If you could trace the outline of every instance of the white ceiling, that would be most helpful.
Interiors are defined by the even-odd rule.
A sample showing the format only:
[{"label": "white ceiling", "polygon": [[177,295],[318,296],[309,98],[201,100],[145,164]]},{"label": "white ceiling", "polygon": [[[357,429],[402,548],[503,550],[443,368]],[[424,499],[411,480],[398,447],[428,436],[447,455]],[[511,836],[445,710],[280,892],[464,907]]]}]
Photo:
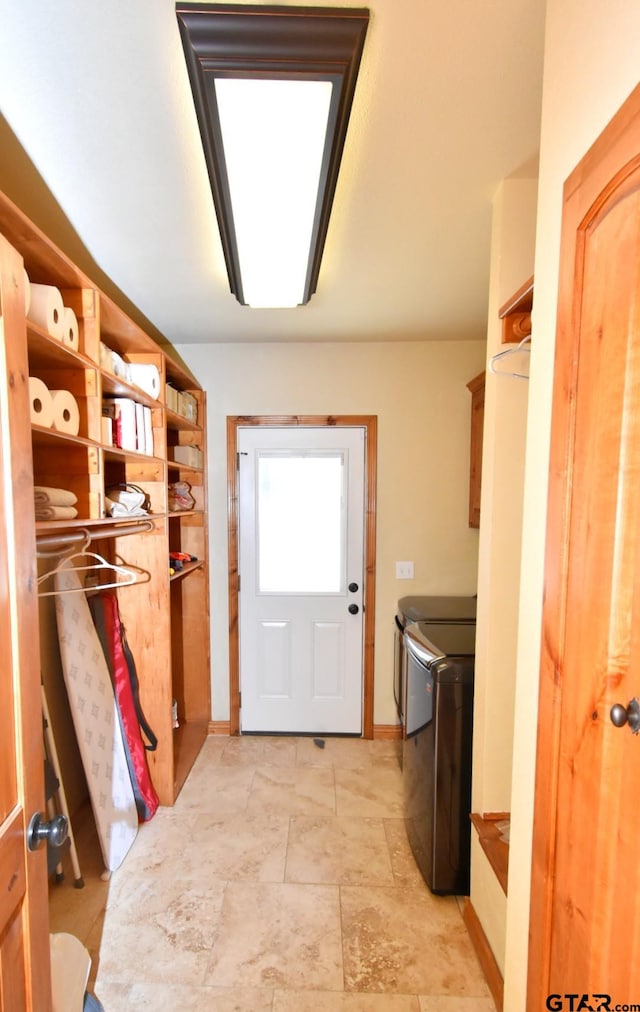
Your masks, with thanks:
[{"label": "white ceiling", "polygon": [[544,0],[370,0],[371,16],[317,290],[307,306],[286,310],[256,310],[240,306],[229,291],[173,0],[46,0],[0,0],[0,103],[7,122],[97,264],[146,317],[174,344],[238,341],[343,341],[483,339],[486,331],[491,201],[501,178],[535,173],[541,98]]}]

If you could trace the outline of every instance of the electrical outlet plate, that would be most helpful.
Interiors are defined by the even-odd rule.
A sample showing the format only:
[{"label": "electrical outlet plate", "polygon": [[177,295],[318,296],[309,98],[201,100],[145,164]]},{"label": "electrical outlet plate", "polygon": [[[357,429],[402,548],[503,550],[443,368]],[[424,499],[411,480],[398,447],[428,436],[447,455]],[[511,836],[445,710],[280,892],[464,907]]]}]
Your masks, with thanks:
[{"label": "electrical outlet plate", "polygon": [[414,579],[414,565],[412,561],[402,561],[400,562],[396,562],[396,579]]}]

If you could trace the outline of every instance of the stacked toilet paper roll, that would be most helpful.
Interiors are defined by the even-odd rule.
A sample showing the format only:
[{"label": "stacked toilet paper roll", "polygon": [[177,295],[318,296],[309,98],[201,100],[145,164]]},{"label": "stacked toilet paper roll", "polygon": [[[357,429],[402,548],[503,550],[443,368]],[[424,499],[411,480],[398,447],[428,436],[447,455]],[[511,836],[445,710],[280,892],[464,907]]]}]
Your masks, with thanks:
[{"label": "stacked toilet paper roll", "polygon": [[67,390],[50,390],[53,407],[53,428],[61,432],[73,435],[78,435],[80,424],[79,408],[75,397]]},{"label": "stacked toilet paper roll", "polygon": [[79,331],[78,322],[75,313],[71,308],[64,306],[63,309],[62,332],[62,343],[76,351],[79,349]]},{"label": "stacked toilet paper roll", "polygon": [[37,377],[29,377],[29,386],[31,423],[47,428],[51,428],[70,435],[78,435],[80,426],[79,406],[73,394],[67,390],[49,390],[45,383]]},{"label": "stacked toilet paper roll", "polygon": [[128,364],[129,368],[130,381],[150,396],[156,399],[160,396],[160,373],[156,365],[145,363],[136,363],[132,362]]},{"label": "stacked toilet paper roll", "polygon": [[25,312],[29,320],[46,331],[49,335],[76,351],[79,349],[79,328],[76,316],[72,309],[64,305],[62,295],[59,289],[54,286],[30,283],[25,269]]},{"label": "stacked toilet paper roll", "polygon": [[41,380],[35,377],[29,377],[29,385],[30,407],[31,423],[50,429],[53,425],[53,403],[50,392],[45,383]]},{"label": "stacked toilet paper roll", "polygon": [[62,296],[59,290],[53,286],[31,283],[30,288],[30,305],[27,315],[29,320],[46,331],[52,337],[58,340],[62,340],[64,306]]}]

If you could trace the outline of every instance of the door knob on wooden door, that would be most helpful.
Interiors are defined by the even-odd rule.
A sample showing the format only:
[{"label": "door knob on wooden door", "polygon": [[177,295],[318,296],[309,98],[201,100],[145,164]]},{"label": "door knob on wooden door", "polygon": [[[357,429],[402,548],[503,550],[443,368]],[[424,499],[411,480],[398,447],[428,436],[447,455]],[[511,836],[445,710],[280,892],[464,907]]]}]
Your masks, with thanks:
[{"label": "door knob on wooden door", "polygon": [[635,736],[640,732],[640,702],[637,697],[631,700],[626,708],[621,704],[617,703],[612,706],[610,713],[610,717],[613,724],[617,727],[622,727],[628,723],[630,729]]},{"label": "door knob on wooden door", "polygon": [[35,813],[30,822],[27,833],[27,846],[30,851],[35,851],[44,840],[54,848],[60,847],[67,840],[68,830],[68,821],[65,815],[59,814],[48,822],[44,821],[39,813]]}]

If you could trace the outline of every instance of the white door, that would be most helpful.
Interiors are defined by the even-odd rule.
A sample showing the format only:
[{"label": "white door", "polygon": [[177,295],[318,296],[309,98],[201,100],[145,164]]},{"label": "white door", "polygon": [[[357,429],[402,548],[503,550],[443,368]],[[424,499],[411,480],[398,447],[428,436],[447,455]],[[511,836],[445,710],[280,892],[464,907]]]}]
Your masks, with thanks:
[{"label": "white door", "polygon": [[363,568],[365,429],[329,427],[269,428],[263,426],[238,429],[239,473],[239,593],[241,724],[242,732],[337,733],[361,734],[363,679]]}]

